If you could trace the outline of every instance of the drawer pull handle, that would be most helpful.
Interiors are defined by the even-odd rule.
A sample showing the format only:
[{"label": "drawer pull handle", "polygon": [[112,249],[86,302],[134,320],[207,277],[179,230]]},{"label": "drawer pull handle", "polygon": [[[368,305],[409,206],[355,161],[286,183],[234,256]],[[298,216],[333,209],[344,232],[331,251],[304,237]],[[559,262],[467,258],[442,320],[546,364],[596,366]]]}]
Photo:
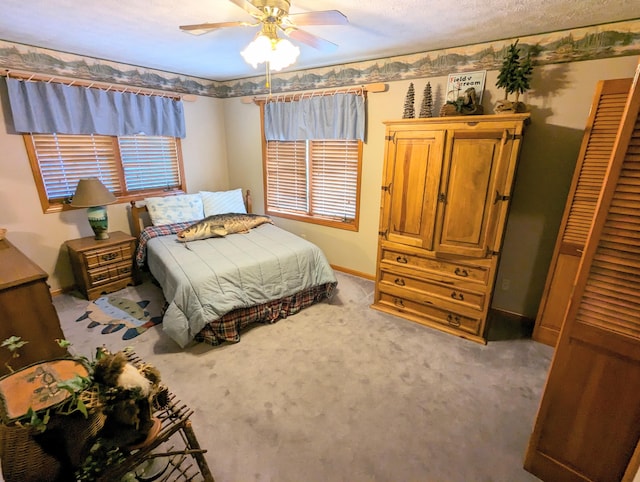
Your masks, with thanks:
[{"label": "drawer pull handle", "polygon": [[454,270],[455,275],[463,277],[468,277],[469,274],[467,270],[466,269],[462,269],[458,267],[456,267],[455,272]]},{"label": "drawer pull handle", "polygon": [[129,267],[122,267],[120,270],[121,273],[129,273],[131,272],[131,268]]},{"label": "drawer pull handle", "polygon": [[394,298],[394,303],[397,307],[402,308],[404,308],[404,305],[402,299],[398,298]]},{"label": "drawer pull handle", "polygon": [[404,279],[400,278],[396,278],[394,281],[395,284],[399,286],[405,286],[405,282]]},{"label": "drawer pull handle", "polygon": [[463,293],[458,293],[454,291],[451,294],[451,298],[462,301],[464,300],[464,296]]},{"label": "drawer pull handle", "polygon": [[404,256],[397,256],[396,261],[399,263],[406,264],[408,263],[408,259]]},{"label": "drawer pull handle", "polygon": [[453,326],[459,327],[460,325],[460,317],[456,315],[448,314],[447,319],[449,324]]},{"label": "drawer pull handle", "polygon": [[102,275],[96,275],[94,278],[95,281],[101,281],[108,278],[108,275],[104,274],[100,274]]},{"label": "drawer pull handle", "polygon": [[109,261],[117,258],[119,254],[115,253],[108,253],[101,256],[101,259],[105,261]]}]

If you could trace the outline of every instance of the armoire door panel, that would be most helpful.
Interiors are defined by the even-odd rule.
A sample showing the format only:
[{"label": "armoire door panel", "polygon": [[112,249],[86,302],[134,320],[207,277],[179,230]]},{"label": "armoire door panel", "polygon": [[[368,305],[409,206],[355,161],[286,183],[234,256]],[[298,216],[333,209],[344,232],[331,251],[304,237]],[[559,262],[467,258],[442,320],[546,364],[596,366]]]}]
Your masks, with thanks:
[{"label": "armoire door panel", "polygon": [[433,246],[434,224],[437,206],[437,193],[442,161],[443,132],[426,132],[418,136],[399,131],[394,138],[395,159],[388,188],[389,206],[387,232],[387,240],[431,250]]},{"label": "armoire door panel", "polygon": [[473,132],[473,136],[457,132],[451,137],[450,162],[444,168],[438,219],[443,221],[438,222],[439,230],[436,235],[437,242],[434,251],[473,257],[486,257],[494,227],[495,211],[498,203],[503,202],[500,182],[504,177],[500,172],[503,167],[502,158],[505,140],[503,131]]}]

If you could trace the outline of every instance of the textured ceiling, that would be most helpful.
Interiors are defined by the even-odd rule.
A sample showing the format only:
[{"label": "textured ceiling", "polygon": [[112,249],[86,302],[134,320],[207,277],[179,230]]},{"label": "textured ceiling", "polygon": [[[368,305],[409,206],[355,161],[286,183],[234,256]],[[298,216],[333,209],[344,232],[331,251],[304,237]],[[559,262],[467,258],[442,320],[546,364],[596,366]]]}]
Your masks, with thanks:
[{"label": "textured ceiling", "polygon": [[[239,53],[257,33],[257,27],[240,27],[221,29],[198,37],[178,30],[178,25],[253,19],[244,10],[227,0],[105,0],[80,2],[76,0],[2,0],[0,11],[0,39],[70,53],[214,80],[227,80],[260,75],[261,69],[257,71],[245,63]],[[291,13],[337,9],[348,17],[350,25],[304,27],[310,32],[339,45],[335,52],[323,53],[299,43],[301,53],[297,63],[287,70],[303,69],[465,45],[638,18],[640,14],[639,0],[364,0],[354,1],[322,0],[292,0]]]}]

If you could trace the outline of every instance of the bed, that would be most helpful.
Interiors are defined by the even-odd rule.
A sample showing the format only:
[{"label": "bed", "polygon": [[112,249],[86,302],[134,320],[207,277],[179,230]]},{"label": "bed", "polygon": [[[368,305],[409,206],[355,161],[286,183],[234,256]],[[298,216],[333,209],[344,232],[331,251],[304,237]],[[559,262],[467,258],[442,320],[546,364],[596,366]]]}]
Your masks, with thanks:
[{"label": "bed", "polygon": [[[226,342],[238,342],[243,329],[253,323],[273,323],[313,304],[331,297],[337,285],[335,275],[322,251],[314,244],[272,224],[263,224],[247,232],[183,243],[178,241],[176,234],[195,222],[170,215],[166,218],[148,225],[149,211],[154,207],[148,198],[144,206],[131,202],[132,230],[138,241],[136,261],[139,268],[148,270],[161,287],[166,301],[162,329],[183,348],[195,341],[216,345]],[[251,212],[250,194],[248,190],[243,202],[246,212]],[[217,209],[232,209],[226,206]]]}]

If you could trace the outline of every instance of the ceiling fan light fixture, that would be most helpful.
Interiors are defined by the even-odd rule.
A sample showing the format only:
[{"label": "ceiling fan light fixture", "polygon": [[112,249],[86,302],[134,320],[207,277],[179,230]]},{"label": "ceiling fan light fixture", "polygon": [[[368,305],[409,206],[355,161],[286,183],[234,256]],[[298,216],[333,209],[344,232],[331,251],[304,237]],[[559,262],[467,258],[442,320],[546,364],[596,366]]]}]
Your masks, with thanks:
[{"label": "ceiling fan light fixture", "polygon": [[257,68],[260,63],[268,62],[270,70],[279,71],[293,64],[299,55],[300,51],[298,47],[293,45],[289,40],[280,38],[276,36],[271,38],[261,32],[241,53],[246,62],[250,64],[253,68]]}]

